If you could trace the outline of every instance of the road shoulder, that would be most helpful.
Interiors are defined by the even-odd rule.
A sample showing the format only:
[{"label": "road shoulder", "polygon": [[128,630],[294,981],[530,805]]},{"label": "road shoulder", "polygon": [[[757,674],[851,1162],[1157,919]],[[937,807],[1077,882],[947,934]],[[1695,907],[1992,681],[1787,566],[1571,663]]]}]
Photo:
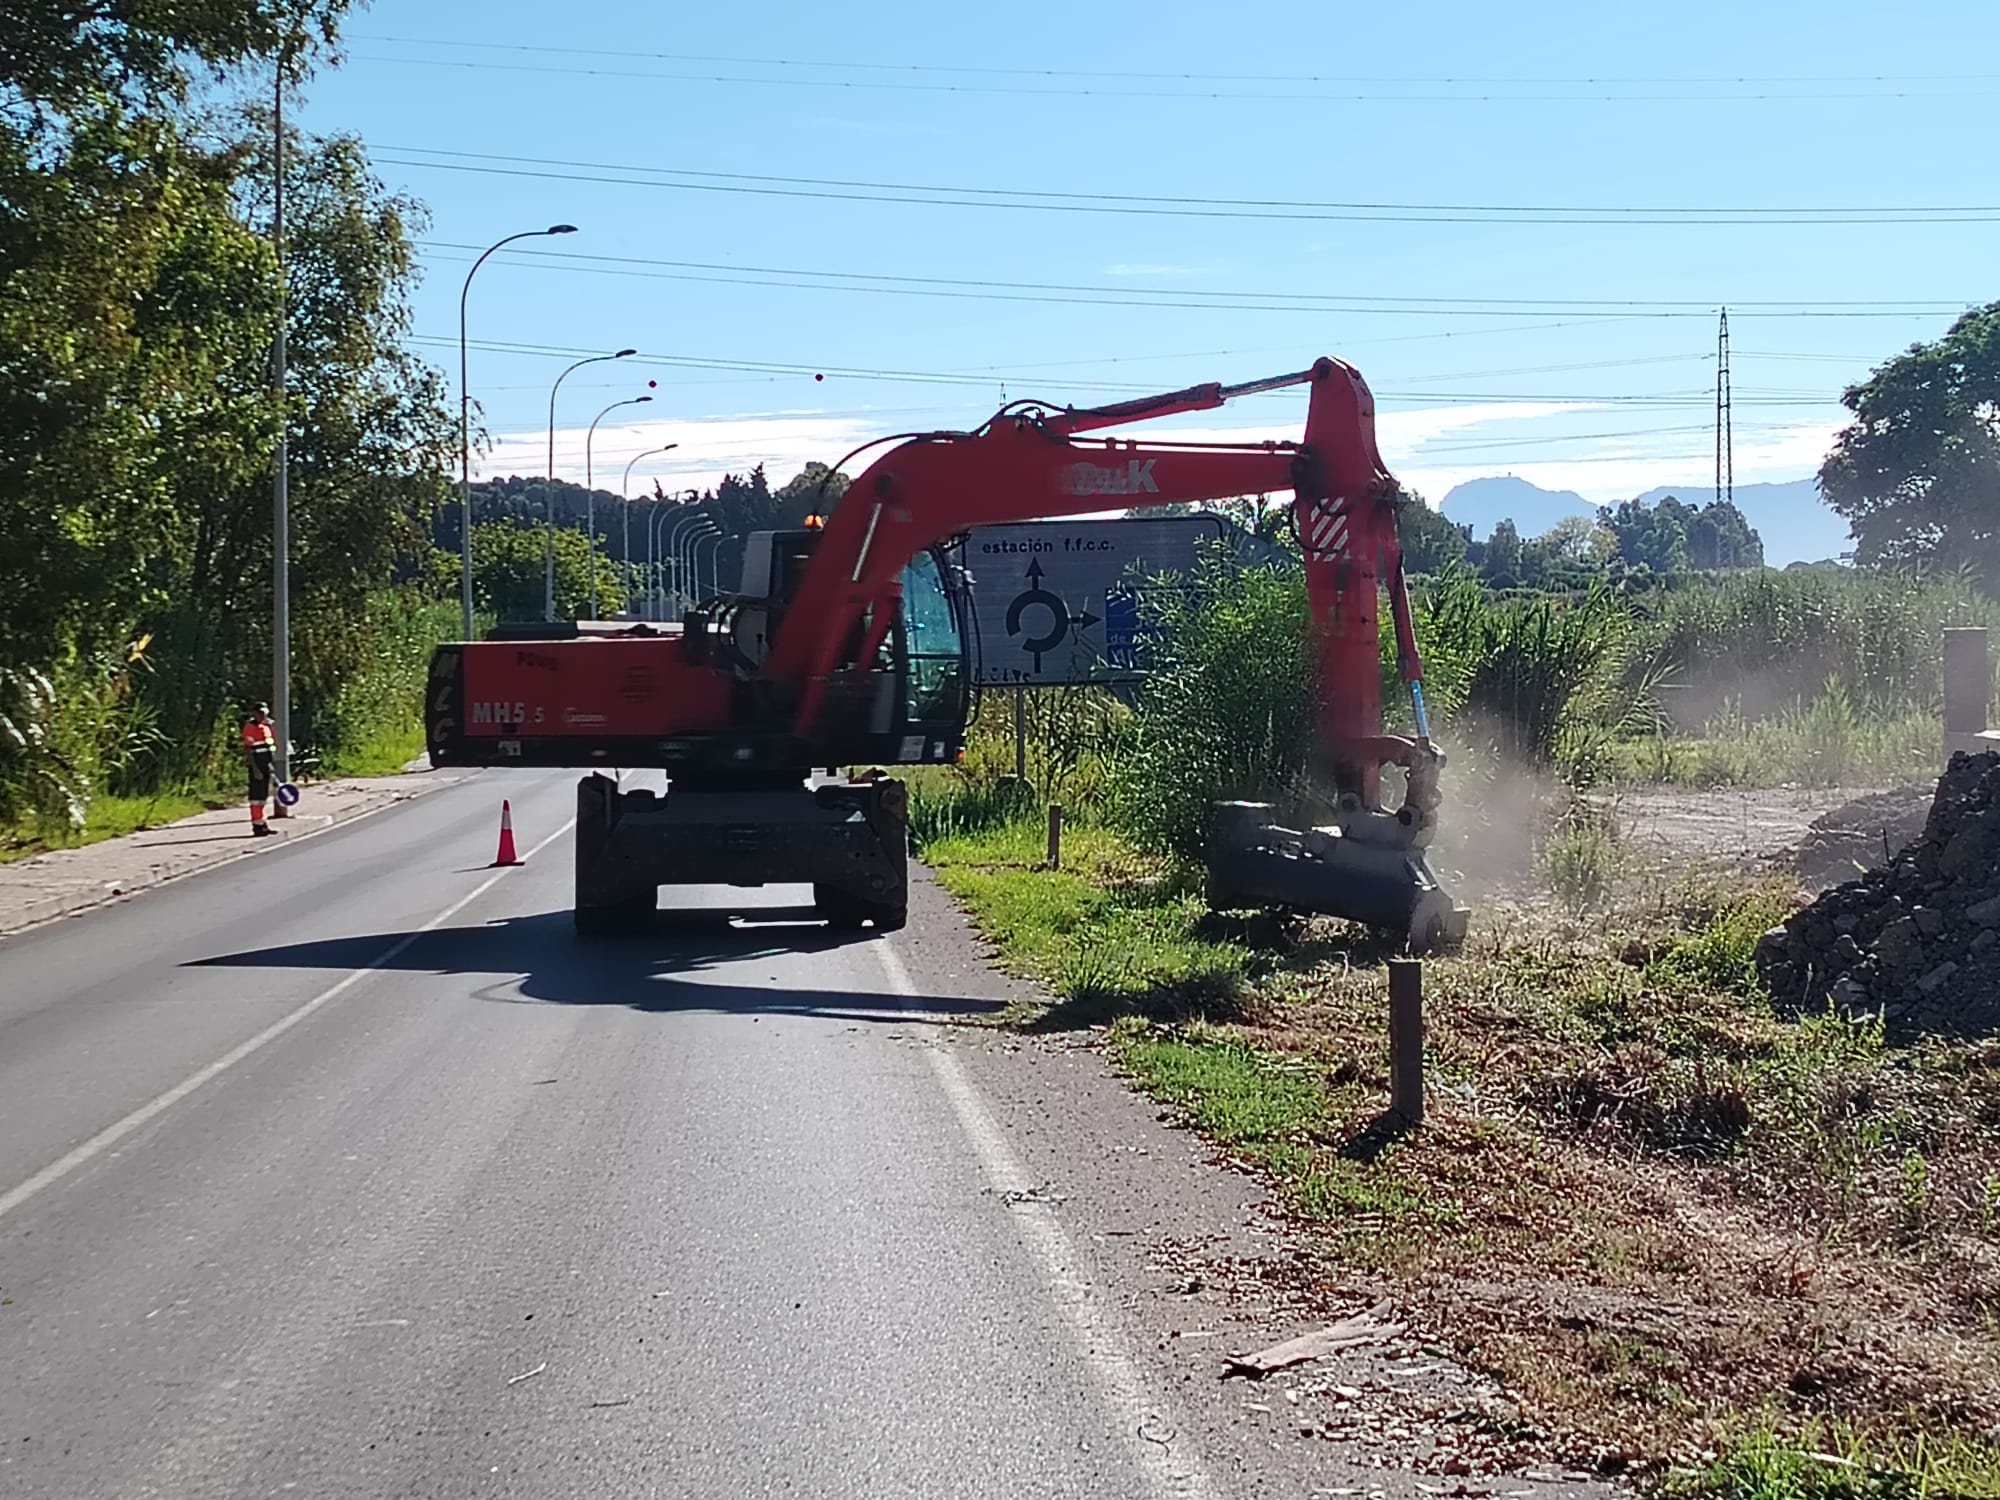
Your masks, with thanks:
[{"label": "road shoulder", "polygon": [[466,773],[419,770],[396,775],[334,780],[309,784],[290,816],[272,822],[275,838],[252,839],[243,805],[206,811],[174,822],[74,848],[51,851],[0,865],[0,936],[7,936],[135,895],[171,881],[283,847],[464,780]]},{"label": "road shoulder", "polygon": [[[1152,1440],[1191,1445],[1227,1493],[1609,1495],[1616,1489],[1591,1475],[1519,1462],[1518,1415],[1505,1393],[1409,1328],[1382,1285],[1339,1265],[1289,1224],[1266,1186],[1130,1087],[1112,1066],[1105,1029],[1042,1035],[963,1024],[945,1034],[1016,1155],[1035,1179],[1037,1200],[1051,1205],[1154,1388],[1174,1402],[1174,1422]],[[991,968],[989,951],[951,897],[924,874],[912,882],[912,921],[895,946],[919,994],[1005,1002],[1047,997]],[[1255,1379],[1230,1374],[1230,1359],[1374,1311],[1367,1338],[1323,1358]]]}]

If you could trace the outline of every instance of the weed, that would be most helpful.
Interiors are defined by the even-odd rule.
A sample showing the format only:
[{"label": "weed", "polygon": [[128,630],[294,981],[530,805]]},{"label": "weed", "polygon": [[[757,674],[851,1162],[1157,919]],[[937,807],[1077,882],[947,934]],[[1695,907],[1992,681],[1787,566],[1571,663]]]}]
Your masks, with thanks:
[{"label": "weed", "polygon": [[1728,1442],[1723,1451],[1706,1469],[1676,1474],[1662,1487],[1671,1500],[1931,1500],[1987,1500],[2000,1494],[2000,1451],[1987,1442],[1930,1435],[1865,1434],[1849,1424],[1821,1419],[1789,1434],[1770,1420]]},{"label": "weed", "polygon": [[1610,889],[1618,863],[1618,848],[1612,832],[1599,821],[1567,818],[1545,844],[1542,855],[1544,873],[1554,894],[1572,911],[1580,912],[1601,904]]},{"label": "weed", "polygon": [[1906,1231],[1913,1236],[1923,1231],[1929,1207],[1931,1188],[1928,1163],[1920,1151],[1910,1150],[1905,1153],[1900,1170],[1900,1193]]},{"label": "weed", "polygon": [[1789,913],[1789,896],[1776,888],[1733,899],[1717,910],[1692,931],[1674,936],[1645,969],[1648,981],[1665,986],[1754,994],[1760,988],[1753,957],[1760,937]]}]

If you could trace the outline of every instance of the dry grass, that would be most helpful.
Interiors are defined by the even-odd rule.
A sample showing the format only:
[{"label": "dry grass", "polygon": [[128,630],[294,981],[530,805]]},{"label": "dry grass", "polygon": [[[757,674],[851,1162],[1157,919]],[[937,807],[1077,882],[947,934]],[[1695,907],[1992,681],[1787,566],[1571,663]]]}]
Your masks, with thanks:
[{"label": "dry grass", "polygon": [[[1681,881],[1613,894],[1586,918],[1543,900],[1488,907],[1465,954],[1427,964],[1430,1117],[1414,1135],[1385,1129],[1384,955],[1342,923],[1220,924],[1150,883],[1082,882],[1097,902],[1139,902],[1151,913],[1134,935],[1166,925],[1194,964],[1074,972],[1050,954],[1092,952],[1097,925],[1022,868],[1005,870],[1005,921],[987,929],[1062,998],[1036,1024],[1093,1024],[1120,1010],[1111,1044],[1133,1079],[1274,1184],[1326,1251],[1330,1278],[1360,1269],[1390,1281],[1430,1335],[1505,1382],[1533,1429],[1560,1455],[1698,1475],[1713,1493],[1778,1494],[1743,1483],[1737,1455],[1824,1445],[1837,1429],[1856,1473],[1907,1473],[1915,1493],[2000,1494],[2000,1043],[1890,1049],[1875,1029],[1830,1017],[1782,1021],[1753,990],[1748,950],[1791,894],[1780,888]],[[960,848],[945,877],[983,919],[1007,862],[1000,848]],[[1047,920],[1063,943],[1037,946],[1021,930]],[[1953,1454],[1946,1477],[1925,1454]]]},{"label": "dry grass", "polygon": [[[1328,1228],[1341,1259],[1393,1277],[1436,1333],[1503,1379],[1573,1456],[1614,1451],[1688,1463],[1726,1441],[1746,1412],[1798,1421],[1836,1416],[1887,1447],[1926,1435],[1980,1435],[2000,1421],[2000,1262],[1987,1177],[2000,1163],[2000,1045],[1896,1055],[1842,1021],[1787,1025],[1709,980],[1729,968],[1711,949],[1741,911],[1724,911],[1686,928],[1625,935],[1611,954],[1603,938],[1549,922],[1541,939],[1429,964],[1426,983],[1433,1083],[1425,1128],[1405,1138],[1383,1133],[1382,977],[1370,964],[1318,965],[1269,998],[1259,1018],[1202,1039],[1311,1064],[1326,1105],[1306,1136],[1380,1201],[1417,1206],[1398,1214],[1331,1218]],[[1158,1091],[1157,1068],[1138,1027],[1126,1027],[1119,1050],[1143,1085]]]}]

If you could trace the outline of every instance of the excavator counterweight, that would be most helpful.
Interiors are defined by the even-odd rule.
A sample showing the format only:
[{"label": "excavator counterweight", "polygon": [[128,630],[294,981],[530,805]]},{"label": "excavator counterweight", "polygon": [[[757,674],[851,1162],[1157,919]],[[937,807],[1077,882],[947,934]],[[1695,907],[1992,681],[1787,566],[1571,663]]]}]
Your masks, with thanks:
[{"label": "excavator counterweight", "polygon": [[[1445,893],[1427,861],[1442,758],[1429,737],[1397,532],[1398,487],[1376,453],[1372,396],[1353,367],[1324,358],[1305,371],[1230,386],[1211,384],[1091,410],[1013,403],[976,431],[932,433],[896,442],[855,479],[823,526],[747,537],[740,585],[665,624],[593,625],[442,646],[433,659],[426,718],[433,765],[566,765],[591,769],[579,786],[577,928],[593,933],[625,926],[651,911],[659,885],[809,883],[823,912],[838,925],[901,926],[906,908],[907,805],[901,784],[883,775],[814,781],[813,768],[953,762],[962,750],[970,699],[964,592],[947,544],[973,526],[1290,491],[1317,641],[1319,704],[1311,795],[1288,820],[1264,803],[1218,807],[1207,848],[1215,904],[1270,905],[1344,916],[1405,934],[1419,952],[1462,937],[1468,912]],[[1228,445],[1084,435],[1301,384],[1310,390],[1303,440]],[[1383,733],[1378,602],[1386,591],[1418,731],[1410,739]],[[625,789],[604,770],[664,769],[667,789]],[[1406,789],[1398,808],[1381,806],[1381,772],[1399,766]]]}]

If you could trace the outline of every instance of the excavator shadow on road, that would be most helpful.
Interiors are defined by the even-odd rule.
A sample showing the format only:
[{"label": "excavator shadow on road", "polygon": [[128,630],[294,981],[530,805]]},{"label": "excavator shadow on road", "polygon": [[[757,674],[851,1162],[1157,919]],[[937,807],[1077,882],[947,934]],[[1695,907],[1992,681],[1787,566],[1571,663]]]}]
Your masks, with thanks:
[{"label": "excavator shadow on road", "polygon": [[[388,931],[231,952],[193,961],[188,967],[319,970],[331,974],[370,970],[473,980],[475,997],[505,1003],[626,1008],[647,1013],[790,1014],[854,1021],[951,1025],[998,1014],[1004,1001],[928,995],[904,996],[882,988],[833,989],[782,981],[761,960],[791,960],[802,954],[860,954],[870,935],[832,930],[808,908],[763,907],[745,911],[714,908],[661,911],[645,930],[612,941],[576,942],[568,911],[528,914],[491,923],[404,932]],[[839,973],[868,975],[881,966],[864,958],[858,964],[837,963]],[[738,971],[728,983],[700,977],[727,969]]]}]

